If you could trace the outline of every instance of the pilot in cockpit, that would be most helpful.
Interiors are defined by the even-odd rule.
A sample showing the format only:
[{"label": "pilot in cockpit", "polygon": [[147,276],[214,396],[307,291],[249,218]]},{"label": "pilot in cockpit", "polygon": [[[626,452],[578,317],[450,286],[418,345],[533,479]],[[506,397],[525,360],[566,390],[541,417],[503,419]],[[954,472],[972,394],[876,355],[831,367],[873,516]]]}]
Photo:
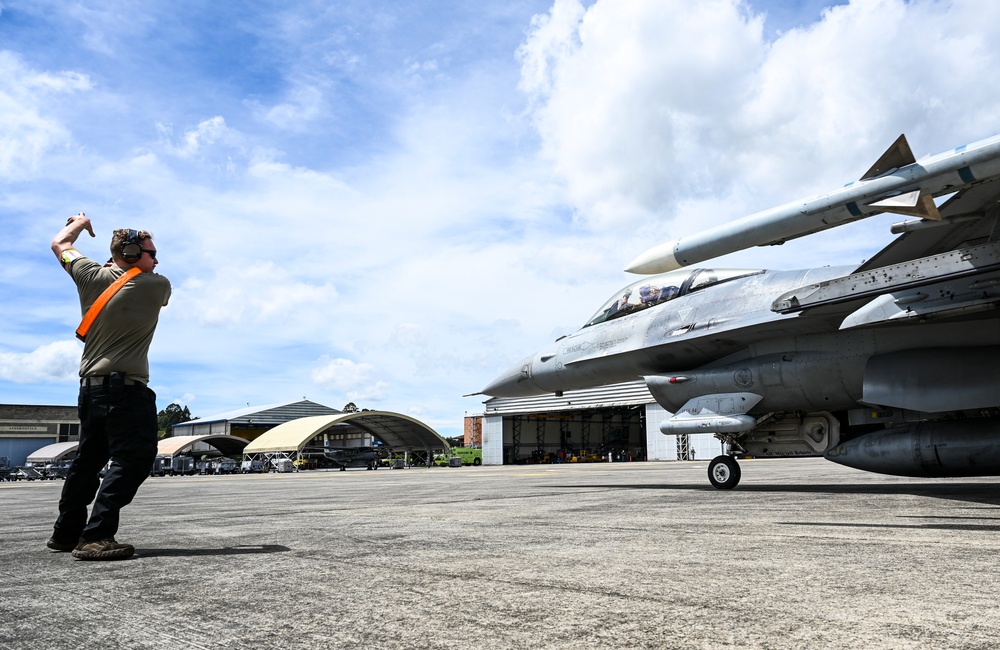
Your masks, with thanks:
[{"label": "pilot in cockpit", "polygon": [[665,286],[661,288],[654,285],[645,285],[639,288],[640,298],[640,304],[643,306],[651,306],[660,302],[664,302],[677,296],[679,292],[678,286]]},{"label": "pilot in cockpit", "polygon": [[628,302],[631,295],[631,289],[626,289],[621,299],[617,301],[608,309],[607,318],[611,318],[620,313],[623,313],[629,310],[633,306]]},{"label": "pilot in cockpit", "polygon": [[654,303],[659,299],[660,293],[660,289],[654,285],[644,285],[639,288],[640,298],[640,303],[646,305]]}]

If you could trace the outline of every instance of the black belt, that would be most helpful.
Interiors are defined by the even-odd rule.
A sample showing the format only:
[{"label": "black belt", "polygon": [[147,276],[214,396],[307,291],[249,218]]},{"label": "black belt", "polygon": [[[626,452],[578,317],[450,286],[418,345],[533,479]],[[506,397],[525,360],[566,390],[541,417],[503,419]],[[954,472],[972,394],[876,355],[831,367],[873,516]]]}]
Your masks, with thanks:
[{"label": "black belt", "polygon": [[[83,387],[105,386],[110,384],[110,375],[100,375],[98,376],[90,376],[81,378],[80,382]],[[145,385],[143,382],[125,377],[123,380],[123,385]]]}]

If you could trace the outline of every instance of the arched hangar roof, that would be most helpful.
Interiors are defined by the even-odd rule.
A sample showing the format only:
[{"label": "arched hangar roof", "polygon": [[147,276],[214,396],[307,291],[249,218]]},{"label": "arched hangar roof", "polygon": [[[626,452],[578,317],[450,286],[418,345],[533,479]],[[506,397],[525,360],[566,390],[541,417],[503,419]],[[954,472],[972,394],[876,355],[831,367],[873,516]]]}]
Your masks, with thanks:
[{"label": "arched hangar roof", "polygon": [[234,430],[245,429],[269,429],[294,419],[319,415],[330,415],[342,413],[339,410],[307,400],[295,402],[248,407],[204,417],[173,425],[173,433],[177,435],[198,435],[230,433]]},{"label": "arched hangar roof", "polygon": [[306,417],[284,423],[266,432],[248,444],[244,450],[244,454],[276,452],[301,451],[311,439],[335,427],[338,432],[350,433],[352,429],[368,433],[374,439],[394,449],[403,450],[449,448],[448,442],[431,428],[415,419],[401,414],[381,411],[362,411],[351,413]]},{"label": "arched hangar roof", "polygon": [[174,456],[197,443],[202,442],[214,447],[224,456],[240,456],[248,442],[244,439],[236,436],[221,434],[214,434],[210,435],[202,435],[174,436],[161,439],[158,443],[157,456]]},{"label": "arched hangar roof", "polygon": [[26,458],[26,462],[37,463],[53,462],[65,459],[68,456],[75,456],[79,445],[78,441],[72,442],[63,442],[50,444],[39,449],[32,453]]}]

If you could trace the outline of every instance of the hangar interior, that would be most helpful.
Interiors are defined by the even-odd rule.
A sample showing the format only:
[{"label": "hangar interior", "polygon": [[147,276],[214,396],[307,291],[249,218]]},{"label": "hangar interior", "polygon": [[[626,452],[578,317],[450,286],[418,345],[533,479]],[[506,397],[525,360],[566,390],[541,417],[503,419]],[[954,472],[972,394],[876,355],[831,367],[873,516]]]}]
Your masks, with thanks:
[{"label": "hangar interior", "polygon": [[504,465],[528,462],[582,462],[610,456],[615,461],[644,461],[646,456],[644,407],[640,405],[589,408],[568,412],[513,414],[504,419]]},{"label": "hangar interior", "polygon": [[723,444],[711,434],[681,435],[663,435],[657,426],[671,415],[657,404],[642,380],[597,388],[565,392],[561,395],[548,395],[523,398],[492,398],[486,401],[482,431],[484,464],[666,460],[690,460],[711,458],[724,452]]}]

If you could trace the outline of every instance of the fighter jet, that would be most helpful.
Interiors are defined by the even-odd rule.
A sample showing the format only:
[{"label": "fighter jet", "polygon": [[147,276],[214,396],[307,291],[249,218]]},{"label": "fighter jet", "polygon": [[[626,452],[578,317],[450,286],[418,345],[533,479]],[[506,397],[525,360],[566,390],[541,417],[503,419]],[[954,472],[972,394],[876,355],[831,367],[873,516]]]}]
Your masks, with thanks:
[{"label": "fighter jet", "polygon": [[[663,434],[711,433],[724,442],[727,453],[710,461],[708,479],[718,489],[732,489],[742,478],[737,458],[821,456],[849,467],[881,473],[917,477],[1000,476],[1000,145],[1000,135],[917,161],[902,135],[860,179],[823,195],[790,203],[651,249],[635,259],[625,270],[648,275],[617,292],[575,333],[561,338],[498,376],[482,393],[502,397],[538,395],[643,379],[657,402],[673,415],[658,425]],[[862,266],[785,271],[717,268],[700,264],[715,257],[754,246],[777,244],[886,211],[914,217],[891,226],[897,238]]]},{"label": "fighter jet", "polygon": [[350,447],[340,448],[326,447],[324,451],[324,456],[343,471],[350,467],[364,467],[369,470],[377,470],[381,464],[383,458],[388,457],[388,451],[371,447]]}]

